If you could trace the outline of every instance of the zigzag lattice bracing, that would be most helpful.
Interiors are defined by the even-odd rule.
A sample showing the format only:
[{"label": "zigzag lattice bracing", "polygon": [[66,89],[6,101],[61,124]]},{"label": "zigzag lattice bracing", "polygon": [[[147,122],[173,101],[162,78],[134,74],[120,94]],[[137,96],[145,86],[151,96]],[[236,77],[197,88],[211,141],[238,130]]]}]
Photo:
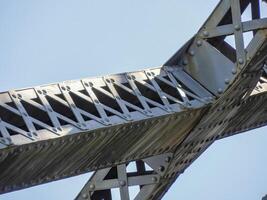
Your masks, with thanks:
[{"label": "zigzag lattice bracing", "polygon": [[[92,171],[96,171],[75,199],[111,200],[114,187],[119,190],[121,199],[126,200],[130,199],[129,188],[138,185],[139,191],[134,200],[161,199],[173,183],[214,141],[259,127],[267,125],[266,103],[267,97],[266,88],[267,30],[267,19],[262,17],[260,10],[260,0],[221,0],[211,15],[195,36],[161,67],[148,69],[140,71],[72,81],[5,92],[0,94],[0,193],[10,192]],[[127,172],[127,166],[135,162],[136,172]],[[252,19],[244,20],[243,15],[248,9]],[[251,40],[245,44],[245,36],[248,32],[252,33]]]}]

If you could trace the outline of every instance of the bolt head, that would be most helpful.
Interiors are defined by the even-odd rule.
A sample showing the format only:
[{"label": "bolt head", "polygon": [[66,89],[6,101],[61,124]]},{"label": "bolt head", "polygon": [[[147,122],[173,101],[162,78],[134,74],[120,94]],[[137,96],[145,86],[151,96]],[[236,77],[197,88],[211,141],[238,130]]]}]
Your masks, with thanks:
[{"label": "bolt head", "polygon": [[163,172],[165,170],[164,166],[161,166],[157,169],[161,172]]},{"label": "bolt head", "polygon": [[165,158],[165,162],[169,163],[171,159],[169,156]]},{"label": "bolt head", "polygon": [[157,177],[152,177],[152,181],[155,182],[157,182]]},{"label": "bolt head", "polygon": [[241,58],[239,58],[238,61],[239,64],[244,64],[244,60]]},{"label": "bolt head", "polygon": [[234,67],[232,70],[232,74],[236,74],[237,72],[237,71]]},{"label": "bolt head", "polygon": [[202,41],[200,40],[197,41],[197,45],[199,48],[202,44]]},{"label": "bolt head", "polygon": [[183,65],[187,65],[188,64],[188,60],[186,59],[183,60]]},{"label": "bolt head", "polygon": [[240,30],[240,25],[235,25],[234,28],[237,32],[238,31]]},{"label": "bolt head", "polygon": [[209,36],[209,32],[205,30],[204,32],[203,30],[203,34],[205,37]]},{"label": "bolt head", "polygon": [[221,88],[219,88],[218,91],[219,94],[223,93],[223,89]]},{"label": "bolt head", "polygon": [[95,187],[95,185],[94,184],[90,184],[89,187],[89,188],[93,190]]},{"label": "bolt head", "polygon": [[126,184],[126,182],[122,180],[123,181],[119,181],[119,185],[121,186],[125,186]]},{"label": "bolt head", "polygon": [[190,50],[189,53],[190,56],[194,56],[195,54],[196,53],[192,50]]},{"label": "bolt head", "polygon": [[88,198],[88,194],[86,193],[85,192],[82,196],[82,198],[87,199]]},{"label": "bolt head", "polygon": [[230,81],[227,77],[225,80],[225,84],[229,84],[230,82]]}]

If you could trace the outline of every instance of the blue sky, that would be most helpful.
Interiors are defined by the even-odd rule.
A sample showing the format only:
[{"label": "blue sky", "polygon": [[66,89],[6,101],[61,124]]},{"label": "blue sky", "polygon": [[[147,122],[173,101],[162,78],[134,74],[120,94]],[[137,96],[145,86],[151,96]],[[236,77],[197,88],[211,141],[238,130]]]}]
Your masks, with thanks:
[{"label": "blue sky", "polygon": [[[114,0],[110,1],[96,0],[48,0],[44,1],[38,0],[0,0],[0,70],[1,78],[0,91],[31,86],[72,79],[76,79],[119,72],[130,71],[161,65],[182,45],[196,33],[198,29],[204,22],[219,0],[196,1],[192,0],[183,1],[171,0],[167,1],[159,0],[136,1],[124,0]],[[164,200],[180,199],[185,200],[235,200],[239,199],[246,200],[259,199],[267,193],[267,155],[266,151],[267,139],[266,128],[261,128],[247,133],[219,141],[207,150],[176,182],[165,196]],[[84,175],[0,196],[2,200],[55,199],[73,199],[88,179],[90,174]]]}]

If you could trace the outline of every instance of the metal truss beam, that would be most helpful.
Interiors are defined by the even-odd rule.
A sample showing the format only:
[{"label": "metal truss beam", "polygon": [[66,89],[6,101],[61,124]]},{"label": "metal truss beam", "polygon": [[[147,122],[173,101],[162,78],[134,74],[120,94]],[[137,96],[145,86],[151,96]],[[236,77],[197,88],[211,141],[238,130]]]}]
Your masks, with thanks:
[{"label": "metal truss beam", "polygon": [[[266,30],[266,19],[260,19],[259,6],[259,1],[221,1],[213,13],[196,36],[172,57],[164,66],[165,69],[176,68],[182,68],[189,74],[203,85],[215,95],[219,96],[218,100],[214,102],[198,124],[191,131],[185,139],[175,150],[173,154],[173,158],[166,171],[163,180],[155,187],[153,191],[148,191],[150,196],[142,199],[161,199],[172,184],[191,164],[197,158],[216,140],[263,126],[267,124],[267,116],[264,111],[267,96],[266,75],[265,71],[266,69],[265,61],[266,57]],[[241,15],[250,3],[251,5],[252,21],[241,22]],[[243,34],[244,32],[253,31],[254,37],[246,48],[245,48]],[[234,35],[236,50],[226,44],[225,39],[229,35]]]},{"label": "metal truss beam", "polygon": [[[97,171],[90,179],[76,198],[78,200],[88,199],[93,200],[97,200],[101,199],[106,200],[111,200],[111,188],[119,188],[120,194],[121,199],[130,200],[129,191],[129,187],[134,186],[139,186],[140,190],[134,198],[135,200],[148,199],[151,195],[150,193],[156,186],[164,177],[165,172],[172,158],[172,154],[170,153],[161,155],[155,156],[140,160],[135,161],[136,167],[136,172],[127,172],[127,164],[123,164],[112,168],[108,168]],[[145,164],[151,168],[150,170],[146,168]]]},{"label": "metal truss beam", "polygon": [[[135,185],[140,186],[140,191],[135,199],[161,199],[171,185],[192,162],[216,140],[264,125],[267,121],[264,107],[267,98],[266,91],[265,61],[267,56],[267,21],[260,16],[259,1],[245,0],[222,0],[196,35],[189,41],[170,59],[161,67],[148,69],[140,71],[72,81],[5,92],[0,94],[0,194],[92,171],[96,171],[76,199],[101,199],[108,200],[112,199],[111,192],[112,188],[119,188],[122,200],[129,200],[129,187]],[[252,20],[242,22],[242,13],[251,5]],[[244,43],[244,32],[253,31],[253,37],[247,47]],[[134,160],[137,165],[137,172],[127,173],[127,165]],[[226,40],[229,35],[233,35],[235,47],[228,44]],[[153,170],[147,171],[144,166],[146,162]]]}]

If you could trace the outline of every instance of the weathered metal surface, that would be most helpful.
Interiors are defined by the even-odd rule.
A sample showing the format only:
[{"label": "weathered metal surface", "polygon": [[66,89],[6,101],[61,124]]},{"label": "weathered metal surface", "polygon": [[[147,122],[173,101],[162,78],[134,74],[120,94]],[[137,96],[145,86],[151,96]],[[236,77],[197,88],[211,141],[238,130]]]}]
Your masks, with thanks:
[{"label": "weathered metal surface", "polygon": [[[267,42],[266,38],[267,19],[260,18],[259,4],[249,0],[222,0],[194,38],[188,42],[162,67],[149,69],[141,71],[66,82],[0,93],[0,194],[92,171],[96,171],[92,178],[77,198],[90,199],[90,194],[94,195],[93,199],[100,199],[111,200],[110,189],[116,186],[120,188],[122,199],[128,199],[128,186],[134,183],[142,188],[140,195],[135,199],[160,199],[182,172],[216,140],[251,129],[265,125],[267,121],[265,104],[267,97],[264,71],[267,54]],[[132,180],[124,170],[130,161],[159,163],[157,155],[165,155],[171,153],[171,158],[153,183],[141,172]],[[252,7],[252,21],[242,22],[241,15],[250,3]],[[254,36],[249,45],[245,48],[243,33],[248,31],[253,31]],[[117,172],[117,178],[113,173],[113,180],[105,181],[102,174],[116,168]],[[225,39],[229,35],[234,35],[235,49],[226,43]],[[158,171],[153,166],[155,176]],[[98,185],[91,186],[92,182]]]},{"label": "weathered metal surface", "polygon": [[[175,153],[175,157],[172,162],[164,179],[165,179],[152,193],[155,197],[155,199],[160,199],[164,195],[175,180],[193,163],[211,144],[217,140],[253,129],[261,127],[267,125],[267,121],[266,106],[261,106],[266,103],[267,97],[267,92],[263,92],[265,93],[258,94],[247,99],[247,100],[233,106],[237,107],[242,115],[237,115],[230,120],[238,121],[238,126],[232,124],[227,126],[224,131],[220,134],[208,135],[208,134],[204,137],[200,137],[195,140],[191,140],[190,142],[185,142],[178,147]],[[219,121],[214,121],[211,125],[211,127],[215,127],[219,125]],[[255,112],[257,112],[257,116],[254,116],[250,114]],[[252,107],[251,108],[248,113],[248,107]]]},{"label": "weathered metal surface", "polygon": [[154,68],[142,71],[96,78],[73,81],[7,92],[0,94],[0,109],[2,142],[3,146],[0,152],[0,193],[16,190],[72,176],[94,170],[108,167],[129,161],[161,153],[172,152],[181,142],[200,119],[205,112],[206,106],[212,99],[212,95],[200,85],[181,70],[168,71],[161,68]]},{"label": "weathered metal surface", "polygon": [[[267,122],[265,107],[266,97],[264,77],[261,77],[264,67],[266,58],[266,30],[259,30],[264,28],[265,19],[260,19],[259,8],[259,4],[254,1],[235,1],[226,1],[221,1],[211,16],[200,30],[199,34],[188,43],[165,64],[165,68],[180,68],[184,69],[194,78],[212,92],[219,97],[210,107],[198,124],[192,130],[174,152],[174,156],[164,176],[146,199],[161,199],[171,185],[188,166],[216,140],[265,125]],[[241,22],[241,15],[250,2],[252,6],[252,21],[246,22]],[[243,32],[254,30],[254,37],[247,47],[244,47]],[[232,34],[234,34],[236,50],[226,44],[224,40],[226,36]]]},{"label": "weathered metal surface", "polygon": [[144,121],[129,123],[122,126],[120,125],[111,127],[108,129],[101,129],[94,131],[86,132],[63,137],[49,141],[37,142],[21,146],[10,147],[1,152],[1,157],[0,170],[1,168],[0,180],[1,192],[19,189],[75,175],[115,165],[129,161],[161,153],[172,152],[176,147],[185,137],[189,130],[196,124],[203,114],[203,110],[195,110],[197,111],[186,112],[179,114],[174,114],[159,118]]},{"label": "weathered metal surface", "polygon": [[[164,180],[155,189],[152,193],[152,199],[161,199],[163,196],[172,184],[187,167],[195,160],[216,140],[243,132],[266,125],[267,123],[266,103],[267,97],[267,90],[264,90],[265,83],[261,81],[265,78],[263,67],[265,66],[265,61],[267,58],[266,33],[262,31],[262,34],[265,38],[265,42],[258,46],[257,53],[249,61],[238,76],[223,95],[215,102],[214,102],[198,124],[194,128],[183,142],[175,151],[174,156]],[[261,90],[259,90],[259,85],[261,85]]]},{"label": "weathered metal surface", "polygon": [[[142,199],[146,199],[150,197],[150,193],[160,181],[164,176],[166,170],[173,156],[172,153],[168,153],[151,157],[142,160],[138,160],[132,164],[136,164],[136,171],[127,172],[127,164],[119,165],[115,167],[98,170],[90,179],[76,198],[78,200],[87,199],[96,200],[100,197],[105,199],[106,198],[110,198],[111,193],[110,188],[119,188],[120,192],[120,198],[126,200],[130,199],[129,191],[128,187],[135,186],[139,186],[140,188],[136,195],[135,200]],[[152,169],[147,169],[145,165],[147,165]]]}]

